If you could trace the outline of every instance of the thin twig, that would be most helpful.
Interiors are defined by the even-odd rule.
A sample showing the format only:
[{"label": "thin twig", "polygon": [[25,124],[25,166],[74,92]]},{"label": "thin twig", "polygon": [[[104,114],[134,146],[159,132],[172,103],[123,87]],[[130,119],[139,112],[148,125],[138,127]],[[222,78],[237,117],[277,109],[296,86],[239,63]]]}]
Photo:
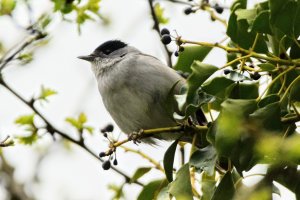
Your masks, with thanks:
[{"label": "thin twig", "polygon": [[[160,31],[159,22],[154,9],[153,0],[148,0],[148,2],[151,13],[152,18],[154,23],[153,27],[154,31],[155,29],[157,33],[160,37]],[[166,45],[164,45],[165,54],[166,54],[167,63],[169,67],[172,67],[172,62],[171,57],[172,53],[171,53]]]},{"label": "thin twig", "polygon": [[125,151],[126,153],[126,151],[129,152],[135,153],[139,155],[147,160],[155,166],[155,168],[163,172],[164,174],[164,170],[160,164],[160,163],[155,160],[146,154],[138,150],[133,149],[123,146],[120,147],[123,148]]},{"label": "thin twig", "polygon": [[[35,102],[25,100],[23,97],[22,97],[15,91],[2,79],[1,81],[0,79],[0,84],[4,87],[10,92],[17,98],[23,102],[26,105],[33,111],[35,112],[35,114],[41,118],[47,126],[46,127],[47,131],[52,134],[55,133],[59,135],[65,139],[75,144],[76,144],[85,150],[91,155],[98,160],[102,162],[104,162],[104,160],[100,158],[88,148],[85,145],[83,141],[78,141],[74,139],[67,134],[61,131],[57,128],[45,118],[46,117],[42,114],[35,108],[34,103]],[[126,174],[120,170],[113,166],[111,166],[111,170],[112,169],[116,172],[124,177],[126,181],[130,180],[130,177]],[[138,181],[133,182],[136,183],[138,185],[143,186],[143,184]]]},{"label": "thin twig", "polygon": [[[19,46],[11,55],[6,58],[2,57],[0,61],[0,73],[9,63],[10,62],[22,51],[28,46],[32,44],[34,42],[40,39],[45,37],[45,35],[40,32],[37,31],[34,35],[31,35],[27,38],[25,40],[22,45]],[[11,52],[10,50],[9,52]]]}]

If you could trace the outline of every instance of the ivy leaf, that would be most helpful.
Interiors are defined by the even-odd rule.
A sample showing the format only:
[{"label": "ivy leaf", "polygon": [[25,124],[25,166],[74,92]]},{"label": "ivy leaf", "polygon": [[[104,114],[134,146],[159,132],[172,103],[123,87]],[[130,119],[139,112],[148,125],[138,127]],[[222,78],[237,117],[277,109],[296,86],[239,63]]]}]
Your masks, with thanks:
[{"label": "ivy leaf", "polygon": [[206,146],[208,147],[198,150],[196,150],[192,155],[190,161],[190,165],[194,166],[196,168],[202,170],[200,171],[205,171],[208,175],[209,176],[213,176],[217,159],[217,153],[214,147],[212,146]]},{"label": "ivy leaf", "polygon": [[157,180],[153,181],[144,186],[137,199],[138,200],[152,200],[156,198],[156,197],[163,188],[167,185],[167,181],[165,180]]},{"label": "ivy leaf", "polygon": [[193,200],[192,186],[191,184],[190,177],[189,164],[186,164],[182,166],[177,173],[176,178],[173,182],[169,184],[169,193],[173,195],[176,198],[174,199],[185,200]]},{"label": "ivy leaf", "polygon": [[235,191],[234,185],[232,177],[231,172],[227,172],[224,176],[219,184],[216,189],[211,199],[212,200],[220,200],[229,199],[233,199],[233,198]]},{"label": "ivy leaf", "polygon": [[184,51],[180,53],[176,64],[174,67],[175,70],[179,70],[183,72],[185,72],[192,73],[192,69],[191,66],[195,60],[202,62],[212,49],[211,47],[201,46],[184,46]]},{"label": "ivy leaf", "polygon": [[175,140],[167,150],[164,156],[164,160],[163,161],[166,177],[169,182],[172,182],[173,180],[173,166],[174,160],[176,149],[178,142],[178,140]]},{"label": "ivy leaf", "polygon": [[133,183],[134,182],[149,172],[152,168],[148,167],[140,167],[142,168],[138,168],[135,172],[130,181],[130,183]]},{"label": "ivy leaf", "polygon": [[154,7],[154,11],[156,16],[159,23],[164,24],[168,23],[169,21],[169,19],[164,16],[164,7],[163,9],[159,3],[155,3]]}]

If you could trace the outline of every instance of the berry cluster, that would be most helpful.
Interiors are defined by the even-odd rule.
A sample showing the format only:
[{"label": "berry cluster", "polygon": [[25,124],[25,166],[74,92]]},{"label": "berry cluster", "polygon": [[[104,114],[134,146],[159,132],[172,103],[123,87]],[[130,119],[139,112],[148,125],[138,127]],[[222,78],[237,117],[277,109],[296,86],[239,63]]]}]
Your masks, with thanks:
[{"label": "berry cluster", "polygon": [[[111,168],[111,160],[113,160],[113,165],[117,165],[118,163],[116,156],[116,149],[113,149],[108,152],[101,152],[99,153],[99,157],[102,158],[108,156],[109,156],[109,159],[103,162],[102,167],[105,170],[107,170]],[[108,133],[110,133],[114,130],[114,126],[112,124],[108,124],[108,125],[101,129],[100,131],[107,140],[111,143],[113,143],[108,136]]]},{"label": "berry cluster", "polygon": [[[162,43],[166,45],[170,44],[172,40],[171,38],[172,36],[171,37],[170,32],[167,28],[163,28],[160,33],[161,35],[161,39]],[[184,47],[177,43],[178,47],[176,51],[174,53],[175,56],[178,57],[180,52],[183,52],[184,51]]]},{"label": "berry cluster", "polygon": [[[217,3],[215,5],[211,5],[209,4],[209,0],[202,0],[201,4],[200,5],[196,3],[195,4],[188,7],[184,9],[184,14],[187,15],[192,14],[190,13],[195,13],[197,10],[202,9],[203,9],[204,11],[205,7],[210,7],[214,9],[217,13],[222,14],[224,10],[224,8]],[[192,1],[194,0],[190,0],[188,1]]]}]

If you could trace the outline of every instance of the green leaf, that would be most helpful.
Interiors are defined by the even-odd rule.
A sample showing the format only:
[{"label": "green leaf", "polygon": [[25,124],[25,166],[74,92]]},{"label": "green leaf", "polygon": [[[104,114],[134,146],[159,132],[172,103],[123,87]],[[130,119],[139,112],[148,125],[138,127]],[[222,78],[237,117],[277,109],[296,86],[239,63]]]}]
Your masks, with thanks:
[{"label": "green leaf", "polygon": [[216,132],[215,139],[215,145],[219,155],[230,156],[234,148],[238,143],[240,137],[244,130],[244,124],[247,119],[248,115],[254,111],[257,107],[255,100],[231,99],[227,99],[221,104],[222,108],[219,116],[217,120]]},{"label": "green leaf", "polygon": [[254,99],[258,97],[259,95],[259,83],[255,82],[249,83],[243,83],[237,82],[231,89],[230,93],[229,98],[236,99]]},{"label": "green leaf", "polygon": [[269,63],[261,63],[263,64],[258,64],[258,65],[262,71],[271,71],[275,69],[275,66],[273,64]]},{"label": "green leaf", "polygon": [[235,191],[234,185],[231,173],[229,172],[227,172],[224,176],[219,184],[216,189],[211,199],[212,200],[216,200],[233,199],[233,198]]},{"label": "green leaf", "polygon": [[192,73],[191,65],[192,65],[195,60],[202,62],[212,49],[211,47],[201,46],[185,46],[184,49],[184,51],[179,54],[178,60],[175,66],[174,67],[175,70],[181,70],[179,71],[185,72]]},{"label": "green leaf", "polygon": [[270,34],[271,36],[272,32],[270,22],[269,20],[270,16],[270,11],[266,11],[268,10],[261,12],[254,20],[252,27],[250,27],[250,31],[252,32],[263,33]]},{"label": "green leaf", "polygon": [[208,146],[208,147],[198,150],[195,151],[192,155],[190,161],[190,165],[194,166],[196,168],[202,170],[200,171],[205,171],[208,175],[209,176],[213,176],[217,159],[217,154],[215,148],[212,146]]},{"label": "green leaf", "polygon": [[188,89],[187,98],[187,102],[188,104],[192,102],[193,102],[194,95],[197,95],[196,92],[199,87],[215,72],[219,69],[215,66],[207,64],[202,63],[198,61],[194,61],[191,68],[192,68],[192,72],[191,76],[187,79]]},{"label": "green leaf", "polygon": [[[293,102],[298,101],[299,103],[300,99],[300,78],[298,78],[299,79],[295,81],[292,86],[290,92],[289,100]],[[298,76],[300,77],[300,75]]]},{"label": "green leaf", "polygon": [[173,182],[169,184],[169,193],[175,197],[175,199],[180,200],[193,200],[192,185],[191,187],[190,177],[189,164],[184,164],[179,170],[177,174],[176,178]]},{"label": "green leaf", "polygon": [[273,0],[269,0],[270,4],[271,16],[270,15],[271,24],[278,28],[280,31],[292,38],[296,38],[299,36],[300,30],[299,26],[300,16],[300,5],[299,0],[297,3],[295,0],[283,1]]},{"label": "green leaf", "polygon": [[130,181],[130,183],[132,183],[136,181],[150,171],[152,168],[148,167],[140,167],[142,168],[138,168],[135,172]]},{"label": "green leaf", "polygon": [[14,0],[1,0],[0,3],[0,16],[3,15],[10,15],[12,13],[16,6],[16,1]]},{"label": "green leaf", "polygon": [[243,19],[247,20],[247,21],[249,25],[253,23],[254,20],[257,15],[256,9],[239,9],[235,11],[235,13],[237,17],[237,19],[238,21]]},{"label": "green leaf", "polygon": [[140,193],[137,199],[138,200],[151,200],[155,199],[155,198],[163,188],[164,187],[167,185],[167,181],[165,180],[156,180],[154,181],[153,181],[144,186],[142,191]]},{"label": "green leaf", "polygon": [[80,113],[79,117],[78,118],[78,122],[82,124],[86,123],[87,122],[87,118],[85,114],[84,113]]},{"label": "green leaf", "polygon": [[67,14],[71,12],[72,10],[72,5],[74,0],[52,0],[54,3],[54,11],[59,11],[63,13],[63,14]]},{"label": "green leaf", "polygon": [[30,114],[32,115],[25,115],[18,117],[15,121],[15,123],[21,125],[25,125],[34,126],[34,120],[35,114]]},{"label": "green leaf", "polygon": [[296,41],[292,44],[290,52],[290,57],[293,59],[299,59],[300,57],[300,40],[297,40],[298,44],[296,44]]},{"label": "green leaf", "polygon": [[207,176],[204,172],[202,176],[201,187],[201,191],[202,193],[201,200],[211,200],[213,194],[215,190],[216,186],[215,176]]},{"label": "green leaf", "polygon": [[38,140],[38,136],[37,132],[34,132],[29,135],[27,136],[21,136],[17,137],[19,143],[22,144],[27,145],[31,145],[37,141]]},{"label": "green leaf", "polygon": [[71,125],[77,129],[80,129],[81,127],[80,123],[75,119],[70,117],[69,117],[67,119],[66,117],[66,122],[70,123]]},{"label": "green leaf", "polygon": [[234,83],[234,81],[223,76],[221,77],[216,77],[204,83],[202,87],[203,91],[204,91],[209,94],[219,96],[216,94],[218,94],[223,91],[232,84]]},{"label": "green leaf", "polygon": [[281,122],[281,116],[280,103],[278,102],[274,102],[276,103],[269,104],[264,107],[257,110],[252,114],[251,113],[250,118],[266,129],[272,131],[282,131],[283,126]]},{"label": "green leaf", "polygon": [[91,134],[93,134],[94,128],[90,126],[84,126],[83,128]]},{"label": "green leaf", "polygon": [[56,91],[49,88],[45,88],[44,86],[41,86],[41,92],[38,98],[36,99],[38,100],[42,100],[47,101],[50,96],[57,94],[57,93]]},{"label": "green leaf", "polygon": [[224,76],[231,80],[236,82],[241,81],[247,80],[251,80],[251,79],[240,73],[235,71],[229,71],[231,72]]},{"label": "green leaf", "polygon": [[163,161],[166,177],[169,182],[172,182],[173,180],[173,167],[175,154],[178,142],[178,140],[175,140],[167,150],[164,156],[164,160]]},{"label": "green leaf", "polygon": [[165,9],[161,7],[162,6],[158,3],[155,3],[154,7],[154,11],[156,15],[158,22],[162,24],[165,24],[169,22],[169,19],[164,16],[164,11]]},{"label": "green leaf", "polygon": [[[252,47],[257,34],[258,33],[253,32],[249,32],[250,27],[246,19],[237,20],[236,10],[231,13],[231,14],[228,25],[227,32],[226,32],[233,42],[237,44],[241,47],[245,49],[248,49]],[[264,40],[263,36],[259,35],[256,45],[254,49],[255,51],[260,53],[264,53],[268,52],[268,49],[265,40]]]},{"label": "green leaf", "polygon": [[122,198],[123,196],[124,198],[124,194],[123,190],[124,184],[123,184],[119,186],[118,186],[114,184],[109,184],[108,187],[108,189],[113,191],[115,193],[113,197],[112,198],[112,199],[117,200]]},{"label": "green leaf", "polygon": [[276,94],[272,94],[270,95],[269,95],[262,99],[258,104],[259,107],[261,108],[266,106],[267,105],[280,101],[280,97]]}]

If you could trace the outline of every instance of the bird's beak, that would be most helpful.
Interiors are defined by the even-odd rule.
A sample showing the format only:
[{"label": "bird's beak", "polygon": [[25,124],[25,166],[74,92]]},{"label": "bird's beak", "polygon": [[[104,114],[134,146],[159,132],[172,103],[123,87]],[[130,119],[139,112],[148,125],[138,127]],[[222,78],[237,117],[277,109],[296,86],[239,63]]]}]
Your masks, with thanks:
[{"label": "bird's beak", "polygon": [[78,56],[77,58],[91,62],[94,61],[95,57],[94,55],[88,55],[86,56]]}]

